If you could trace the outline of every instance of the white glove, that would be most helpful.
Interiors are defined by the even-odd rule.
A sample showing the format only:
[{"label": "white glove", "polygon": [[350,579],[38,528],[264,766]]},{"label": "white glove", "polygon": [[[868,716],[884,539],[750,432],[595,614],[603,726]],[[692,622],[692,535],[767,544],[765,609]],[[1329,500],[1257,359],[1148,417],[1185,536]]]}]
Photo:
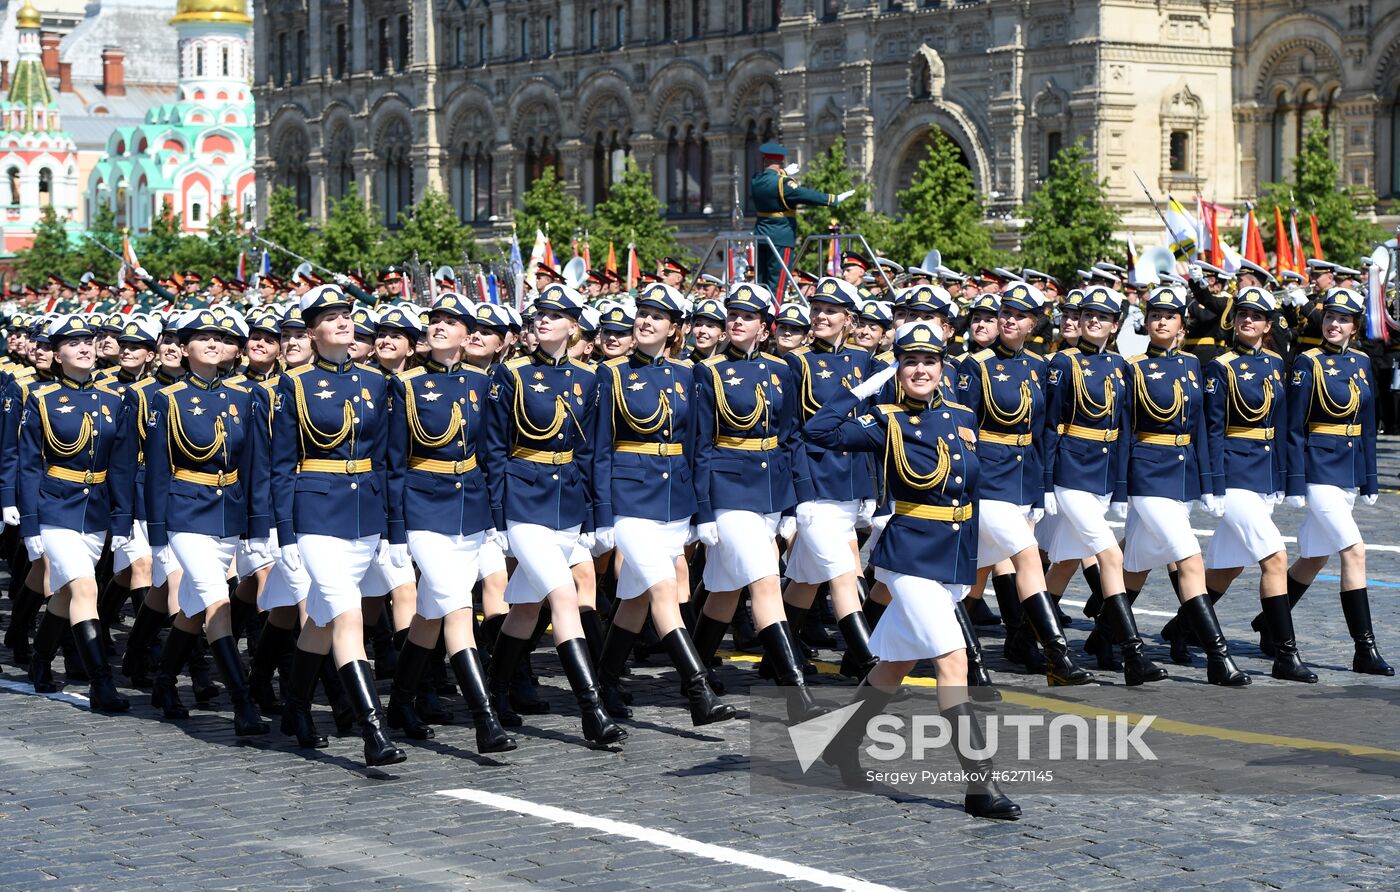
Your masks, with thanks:
[{"label": "white glove", "polygon": [[1281,492],[1275,492],[1270,494],[1266,497],[1266,501],[1269,505],[1274,506],[1284,503],[1284,494]]},{"label": "white glove", "polygon": [[615,527],[609,526],[597,529],[594,535],[596,545],[602,549],[611,550],[616,547]]},{"label": "white glove", "polygon": [[851,389],[851,393],[859,399],[863,400],[874,396],[896,373],[897,367],[891,364],[855,386]]},{"label": "white glove", "polygon": [[1362,495],[1362,502],[1367,506],[1371,506],[1375,505],[1378,499],[1378,494],[1374,494]]},{"label": "white glove", "polygon": [[591,550],[595,543],[595,534],[591,532],[587,532],[585,533],[580,533],[578,540],[578,544],[583,548]]},{"label": "white glove", "polygon": [[1110,516],[1117,520],[1123,521],[1127,518],[1129,511],[1129,504],[1126,502],[1112,502],[1109,507],[1109,512]]},{"label": "white glove", "polygon": [[387,560],[391,566],[397,569],[401,569],[410,565],[411,559],[408,547],[406,543],[400,543],[398,544],[390,543],[387,548]]},{"label": "white glove", "polygon": [[784,171],[789,177],[796,177],[796,176],[800,169],[800,165],[796,161],[785,166]]},{"label": "white glove", "polygon": [[503,552],[509,551],[509,542],[506,534],[494,528],[489,528],[485,534],[485,539]]},{"label": "white glove", "polygon": [[1028,519],[1031,524],[1037,524],[1043,519],[1046,513],[1045,508],[1031,508],[1029,514]]},{"label": "white glove", "polygon": [[151,277],[145,268],[137,265],[134,269],[135,274],[140,278],[145,279],[150,279]]},{"label": "white glove", "polygon": [[295,572],[300,570],[302,566],[302,561],[298,546],[295,543],[284,545],[279,548],[279,556],[282,563],[288,572]]},{"label": "white glove", "polygon": [[1225,511],[1225,505],[1223,497],[1218,497],[1212,493],[1203,493],[1201,497],[1201,504],[1204,511],[1211,516],[1219,518],[1224,516]]},{"label": "white glove", "polygon": [[1047,516],[1055,516],[1058,512],[1058,504],[1056,494],[1052,491],[1047,491],[1044,495],[1044,514]]},{"label": "white glove", "polygon": [[855,193],[855,190],[847,190],[837,195],[835,199],[835,204],[840,204],[852,197]]},{"label": "white glove", "polygon": [[1287,300],[1292,306],[1299,307],[1306,306],[1310,301],[1309,296],[1305,290],[1297,287],[1286,289]]},{"label": "white glove", "polygon": [[24,537],[24,543],[28,557],[31,561],[35,561],[44,556],[45,551],[41,536]]},{"label": "white glove", "polygon": [[272,551],[270,539],[265,537],[246,540],[245,545],[247,554],[254,559],[266,559],[272,557]]},{"label": "white glove", "polygon": [[720,538],[717,523],[713,522],[699,524],[696,528],[697,538],[701,543],[707,546],[714,546],[718,544]]},{"label": "white glove", "polygon": [[783,516],[780,520],[777,529],[777,535],[781,538],[787,540],[791,539],[795,534],[797,526],[797,516]]},{"label": "white glove", "polygon": [[1284,501],[1287,506],[1295,508],[1306,508],[1307,504],[1306,496],[1287,496]]},{"label": "white glove", "polygon": [[875,513],[878,508],[878,504],[876,500],[872,499],[861,500],[858,510],[858,515],[857,526],[871,526]]},{"label": "white glove", "polygon": [[126,536],[112,535],[110,541],[110,545],[111,549],[114,553],[122,548],[130,542],[131,536]]},{"label": "white glove", "polygon": [[1197,264],[1193,263],[1188,266],[1188,276],[1192,279],[1200,279],[1203,275],[1203,268]]},{"label": "white glove", "polygon": [[10,526],[18,526],[20,523],[20,514],[16,506],[7,506],[0,510],[0,518],[3,518],[3,524]]},{"label": "white glove", "polygon": [[350,279],[345,275],[340,273],[336,273],[333,278],[336,283],[342,286],[348,285],[350,283]]}]

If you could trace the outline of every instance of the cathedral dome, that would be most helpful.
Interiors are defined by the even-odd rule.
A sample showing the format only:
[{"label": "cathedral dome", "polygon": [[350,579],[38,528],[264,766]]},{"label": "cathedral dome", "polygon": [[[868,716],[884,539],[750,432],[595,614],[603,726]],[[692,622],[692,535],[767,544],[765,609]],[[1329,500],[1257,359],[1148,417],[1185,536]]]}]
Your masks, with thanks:
[{"label": "cathedral dome", "polygon": [[252,19],[247,13],[246,0],[179,0],[175,16],[171,20],[171,24],[196,23],[206,22],[211,23],[223,23],[247,25],[252,23]]},{"label": "cathedral dome", "polygon": [[17,29],[37,29],[41,27],[41,16],[39,12],[32,4],[31,0],[25,0],[24,4],[18,11],[16,15],[16,25]]}]

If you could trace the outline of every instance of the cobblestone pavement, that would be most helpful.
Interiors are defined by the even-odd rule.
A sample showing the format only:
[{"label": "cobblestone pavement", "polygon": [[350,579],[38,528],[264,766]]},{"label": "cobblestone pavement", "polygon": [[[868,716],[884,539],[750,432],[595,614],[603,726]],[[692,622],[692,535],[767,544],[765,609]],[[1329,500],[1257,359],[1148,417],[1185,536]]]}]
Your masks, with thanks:
[{"label": "cobblestone pavement", "polygon": [[[384,771],[361,766],[358,737],[333,738],[329,749],[307,756],[277,733],[250,743],[234,738],[226,697],[182,724],[165,723],[141,696],[129,716],[89,715],[77,697],[36,697],[13,667],[5,666],[0,694],[0,886],[7,889],[406,888],[774,888],[857,887],[860,882],[910,889],[949,886],[1031,889],[1288,889],[1394,888],[1400,859],[1400,799],[1383,796],[1135,796],[1017,795],[1026,817],[1013,825],[969,819],[954,799],[804,792],[774,798],[749,794],[747,722],[691,730],[671,672],[657,661],[636,667],[631,685],[637,701],[630,739],[617,751],[588,750],[579,738],[576,712],[551,651],[535,660],[554,711],[531,720],[517,735],[521,748],[499,757],[476,756],[470,726],[439,727],[436,741],[404,744],[410,760]],[[1372,610],[1383,654],[1400,663],[1400,496],[1392,491],[1356,513],[1368,536]],[[1303,655],[1327,684],[1397,685],[1400,678],[1360,677],[1349,672],[1350,644],[1337,602],[1335,577],[1323,576],[1294,611]],[[1239,692],[1241,727],[1247,727],[1252,693],[1273,682],[1250,629],[1257,573],[1247,571],[1218,609],[1232,648],[1256,688]],[[1170,667],[1157,631],[1174,602],[1165,576],[1157,573],[1137,605],[1152,656],[1171,668],[1170,686],[1203,684],[1204,666]],[[721,671],[733,702],[743,705],[754,662],[735,656]],[[1394,488],[1400,468],[1400,439],[1382,440],[1383,485]],[[1009,677],[995,629],[983,631],[994,674]],[[1281,507],[1277,516],[1285,535],[1297,530],[1301,513]],[[1088,633],[1082,620],[1068,632],[1076,644]],[[328,711],[317,710],[322,730],[332,727]],[[1078,579],[1066,602],[1086,594]]]}]

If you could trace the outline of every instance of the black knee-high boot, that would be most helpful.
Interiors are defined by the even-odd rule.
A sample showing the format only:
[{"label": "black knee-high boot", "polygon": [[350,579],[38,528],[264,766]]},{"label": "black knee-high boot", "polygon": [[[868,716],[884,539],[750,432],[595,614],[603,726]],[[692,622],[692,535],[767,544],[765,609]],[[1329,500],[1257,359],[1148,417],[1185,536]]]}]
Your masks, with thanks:
[{"label": "black knee-high boot", "polygon": [[484,666],[489,670],[495,644],[507,615],[505,613],[485,618],[481,623],[479,632],[475,639],[478,644],[478,650]]},{"label": "black knee-high boot", "polygon": [[604,746],[620,742],[628,736],[627,730],[615,723],[603,707],[588,655],[586,643],[582,638],[574,638],[556,645],[556,649],[582,714],[582,727],[585,738],[595,746]]},{"label": "black knee-high boot", "polygon": [[1074,665],[1069,656],[1068,647],[1063,631],[1059,626],[1055,611],[1048,595],[1042,591],[1022,602],[1021,607],[1026,619],[1026,624],[1032,631],[1044,650],[1047,666],[1046,672],[1049,685],[1077,685],[1092,682],[1092,677],[1089,672]]},{"label": "black knee-high boot", "polygon": [[320,676],[323,689],[331,708],[337,735],[342,736],[349,734],[354,728],[357,718],[353,704],[349,699],[343,686],[341,676],[335,667],[333,659],[327,659],[322,663]]},{"label": "black knee-high boot", "polygon": [[105,651],[109,654],[116,654],[111,635],[112,627],[118,623],[120,615],[130,595],[130,589],[119,584],[114,577],[102,592],[98,600],[97,607],[101,638]]},{"label": "black knee-high boot", "polygon": [[707,680],[711,688],[718,694],[723,695],[726,689],[718,677],[718,667],[723,664],[716,655],[719,646],[730,624],[713,618],[701,611],[697,615],[692,634],[692,640],[703,664],[707,667]]},{"label": "black knee-high boot", "polygon": [[1190,629],[1201,643],[1207,658],[1208,683],[1224,686],[1244,686],[1250,684],[1250,678],[1235,665],[1229,654],[1228,645],[1221,629],[1210,598],[1204,594],[1184,602],[1180,609],[1180,614],[1185,617]]},{"label": "black knee-high boot", "polygon": [[428,724],[452,724],[455,715],[446,706],[441,698],[440,688],[451,688],[454,693],[456,688],[447,681],[445,666],[445,648],[441,635],[438,641],[431,650],[428,660],[420,673],[417,696],[415,700],[415,709],[420,719]]},{"label": "black knee-high boot", "polygon": [[1001,701],[1001,694],[992,686],[993,682],[984,664],[980,643],[974,626],[962,602],[958,600],[954,607],[954,614],[964,638],[967,663],[967,682],[970,697],[983,701]]},{"label": "black knee-high boot", "polygon": [[100,621],[93,619],[78,622],[72,626],[78,658],[83,664],[89,679],[89,692],[90,706],[93,711],[107,713],[126,713],[130,705],[128,700],[120,696],[116,689],[106,651],[101,640]]},{"label": "black knee-high boot", "polygon": [[506,752],[516,749],[516,743],[505,731],[491,703],[485,672],[476,649],[466,648],[450,656],[450,663],[473,718],[478,753]]},{"label": "black knee-high boot", "polygon": [[1016,588],[1016,573],[992,577],[992,584],[1006,630],[1002,655],[1009,661],[1023,665],[1027,672],[1039,674],[1046,671],[1047,663],[1037,644],[1037,640],[1025,617],[1025,613]]},{"label": "black knee-high boot", "polygon": [[724,721],[733,718],[736,713],[734,707],[721,703],[708,683],[706,670],[695,645],[684,628],[677,628],[663,638],[672,663],[680,676],[682,692],[688,699],[693,725],[698,726]]},{"label": "black knee-high boot", "polygon": [[179,673],[188,659],[190,650],[194,647],[199,633],[190,633],[172,625],[163,646],[159,668],[152,685],[151,705],[162,709],[165,718],[171,720],[181,720],[189,717],[189,712],[182,702],[178,690]]},{"label": "black knee-high boot", "polygon": [[739,651],[749,653],[761,652],[763,648],[753,624],[749,601],[752,597],[746,591],[741,593],[732,619],[734,648]]},{"label": "black knee-high boot", "polygon": [[489,690],[499,719],[505,727],[522,727],[522,716],[513,709],[512,682],[529,647],[529,640],[513,637],[501,629],[495,639],[490,668]]},{"label": "black knee-high boot", "polygon": [[963,770],[970,778],[964,801],[964,811],[971,816],[1003,820],[1017,820],[1021,815],[1021,809],[1001,791],[993,775],[993,766],[989,756],[975,757],[968,753],[985,751],[986,746],[980,720],[970,703],[963,703],[942,712],[942,716],[950,723],[957,758]]},{"label": "black knee-high boot", "polygon": [[1297,646],[1287,595],[1280,595],[1274,597],[1261,599],[1261,607],[1275,651],[1271,673],[1274,678],[1305,683],[1316,683],[1319,677],[1302,662]]},{"label": "black knee-high boot", "polygon": [[[1251,622],[1252,629],[1260,635],[1259,642],[1259,649],[1267,656],[1275,656],[1274,642],[1270,635],[1270,630],[1262,608]],[[1302,598],[1310,586],[1310,583],[1302,583],[1294,579],[1291,575],[1287,575],[1287,594],[1290,611]]]},{"label": "black knee-high boot", "polygon": [[46,610],[41,617],[33,642],[31,657],[28,667],[28,678],[37,693],[53,693],[62,690],[63,685],[57,682],[52,672],[51,664],[69,628],[69,620]]},{"label": "black knee-high boot", "polygon": [[221,692],[220,686],[214,682],[207,657],[207,641],[202,634],[190,650],[187,666],[191,678],[196,704],[203,706],[215,699]]},{"label": "black knee-high boot", "polygon": [[[792,650],[799,655],[799,664],[804,675],[815,674],[815,666],[808,662],[809,658],[815,655],[815,649],[804,644],[794,632],[806,622],[812,608],[794,605],[785,601],[783,605],[787,628],[792,639]],[[772,680],[776,678],[774,668],[765,649],[765,655],[760,659],[757,669],[758,674],[761,678]]]},{"label": "black knee-high boot", "polygon": [[[975,597],[967,596],[961,602],[974,626],[999,626],[1003,623],[1001,617],[990,610],[983,597]],[[880,605],[882,612],[885,605]],[[872,630],[875,623],[871,622]],[[867,612],[867,619],[871,618]]]},{"label": "black knee-high boot", "polygon": [[871,651],[870,644],[871,631],[862,612],[857,611],[838,619],[837,624],[846,645],[840,666],[840,675],[861,681],[878,662]]},{"label": "black knee-high boot", "polygon": [[1083,614],[1090,619],[1096,617],[1102,604],[1104,596],[1098,564],[1086,565],[1081,567],[1081,572],[1090,591],[1090,595],[1083,609]]},{"label": "black knee-high boot", "polygon": [[162,611],[151,607],[143,602],[138,608],[131,632],[128,637],[121,665],[121,671],[127,678],[131,686],[139,688],[149,687],[153,682],[150,673],[150,658],[152,645],[170,617]]},{"label": "black knee-high boot", "polygon": [[419,716],[415,709],[414,703],[424,669],[432,655],[432,649],[420,646],[409,639],[409,632],[405,629],[395,633],[398,656],[387,709],[387,724],[390,729],[402,729],[407,737],[416,740],[431,740],[436,734],[431,726]]},{"label": "black knee-high boot", "polygon": [[822,709],[814,701],[807,687],[799,656],[794,647],[790,631],[786,622],[780,621],[763,628],[759,633],[778,685],[788,689],[787,706],[789,722],[805,721],[823,713]]},{"label": "black knee-high boot", "polygon": [[311,705],[315,687],[322,673],[322,667],[327,661],[327,654],[313,653],[294,646],[292,650],[291,672],[285,693],[286,700],[281,716],[280,729],[283,734],[295,736],[300,747],[307,748],[325,748],[328,744],[328,740],[317,732],[311,710]]},{"label": "black knee-high boot", "polygon": [[32,654],[30,643],[30,635],[35,619],[44,603],[43,595],[26,586],[21,585],[13,598],[10,621],[4,640],[4,645],[12,650],[12,664],[20,668],[27,668]]},{"label": "black knee-high boot", "polygon": [[1367,589],[1362,588],[1340,592],[1341,603],[1348,628],[1355,645],[1353,672],[1385,676],[1394,676],[1394,670],[1379,654],[1376,644],[1371,619]]},{"label": "black knee-high boot", "polygon": [[[866,617],[868,628],[873,632],[877,626],[880,619],[886,612],[888,605],[880,603],[871,598],[867,598],[862,605],[862,612]],[[1000,618],[996,616],[997,624],[1000,624]]]},{"label": "black knee-high boot", "polygon": [[853,702],[858,704],[857,709],[827,744],[820,757],[823,762],[839,770],[844,784],[861,789],[870,786],[870,782],[859,761],[860,744],[865,740],[867,726],[871,718],[881,713],[896,695],[898,691],[885,691],[863,681],[857,689]]},{"label": "black knee-high boot", "polygon": [[601,664],[606,633],[600,615],[596,609],[581,606],[579,613],[580,621],[591,658],[595,664]]},{"label": "black knee-high boot", "polygon": [[[1170,657],[1173,662],[1182,665],[1190,665],[1193,661],[1189,648],[1194,644],[1200,647],[1200,642],[1193,639],[1193,629],[1184,617],[1182,612],[1179,608],[1177,614],[1163,627],[1161,635],[1170,644]],[[1207,589],[1206,595],[1211,605],[1218,603],[1224,596],[1224,592],[1218,592]]]},{"label": "black knee-high boot", "polygon": [[624,698],[621,679],[638,633],[624,628],[615,620],[609,627],[602,645],[597,665],[602,704],[612,718],[632,718],[632,712]]},{"label": "black knee-high boot", "polygon": [[[281,714],[283,705],[273,685],[272,679],[282,662],[282,657],[295,647],[296,633],[294,629],[280,627],[271,622],[266,622],[259,638],[258,646],[254,653],[248,680],[250,692],[262,712],[269,714]],[[283,677],[283,685],[287,685],[287,678]]]},{"label": "black knee-high boot", "polygon": [[514,712],[524,715],[548,714],[551,706],[540,695],[532,664],[532,654],[537,649],[551,622],[551,611],[547,602],[541,608],[538,620],[530,637],[527,641],[527,647],[516,664],[514,675],[510,680],[510,706]]},{"label": "black knee-high boot", "polygon": [[1143,644],[1126,593],[1106,598],[1102,602],[1098,618],[1122,648],[1125,682],[1129,687],[1167,679],[1167,671],[1157,666],[1145,656]]},{"label": "black knee-high boot", "polygon": [[367,765],[374,766],[397,764],[406,760],[406,754],[392,743],[382,728],[379,696],[374,686],[371,664],[367,661],[352,661],[339,668],[339,675],[349,701],[359,722],[364,743],[364,757]]},{"label": "black knee-high boot", "polygon": [[250,695],[236,639],[231,635],[218,638],[210,644],[212,655],[229,693],[234,712],[234,727],[236,736],[257,736],[269,733],[269,725],[262,721],[256,705]]},{"label": "black knee-high boot", "polygon": [[384,606],[375,624],[368,630],[374,659],[374,672],[377,679],[386,680],[393,678],[397,670],[398,651],[394,645],[394,632],[391,619],[392,613],[389,601],[386,597]]}]

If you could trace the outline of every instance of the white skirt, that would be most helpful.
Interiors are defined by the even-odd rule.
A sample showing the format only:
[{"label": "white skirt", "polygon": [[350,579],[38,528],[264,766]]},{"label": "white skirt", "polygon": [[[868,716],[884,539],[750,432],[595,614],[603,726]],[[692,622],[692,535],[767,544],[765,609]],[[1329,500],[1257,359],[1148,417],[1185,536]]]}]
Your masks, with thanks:
[{"label": "white skirt", "polygon": [[152,551],[149,543],[147,521],[138,520],[133,523],[132,536],[124,545],[113,552],[113,573],[120,573],[128,569],[138,560],[152,557]]},{"label": "white skirt", "polygon": [[405,567],[395,567],[388,561],[388,539],[381,539],[376,555],[361,585],[362,597],[369,598],[385,596],[401,586],[412,584],[417,580],[412,561]]},{"label": "white skirt", "polygon": [[1352,514],[1358,491],[1334,486],[1308,484],[1306,493],[1308,513],[1298,532],[1299,553],[1302,558],[1329,556],[1364,540]]},{"label": "white skirt", "polygon": [[1124,548],[1124,568],[1130,572],[1144,572],[1162,568],[1168,564],[1200,553],[1199,543],[1191,527],[1190,504],[1165,497],[1148,497],[1134,496],[1129,499],[1130,509],[1126,524]]},{"label": "white skirt", "polygon": [[719,540],[715,546],[707,548],[703,579],[706,590],[723,592],[739,590],[758,580],[779,574],[779,562],[775,538],[780,518],[778,513],[766,514],[734,509],[723,509],[716,512]]},{"label": "white skirt", "polygon": [[478,567],[479,579],[483,580],[496,573],[504,573],[507,569],[506,556],[502,549],[488,539],[484,538],[478,553]]},{"label": "white skirt", "polygon": [[997,500],[983,499],[976,504],[979,520],[978,568],[991,566],[1037,545],[1032,526],[1027,519],[1031,508]]},{"label": "white skirt", "polygon": [[1058,487],[1054,489],[1059,512],[1053,517],[1046,517],[1037,525],[1036,532],[1039,540],[1042,525],[1053,520],[1050,528],[1053,532],[1046,550],[1052,562],[1086,559],[1117,545],[1117,538],[1107,523],[1105,513],[1110,501],[1110,496]]},{"label": "white skirt", "polygon": [[106,543],[107,533],[99,532],[86,534],[59,526],[41,525],[40,533],[48,563],[49,588],[54,592],[73,581],[85,578],[95,578],[96,573],[95,566],[101,556]]},{"label": "white skirt", "polygon": [[228,572],[240,540],[237,536],[222,538],[193,532],[175,532],[170,534],[170,545],[184,571],[177,593],[177,599],[180,610],[186,617],[194,617],[214,604],[229,599]]},{"label": "white skirt", "polygon": [[683,554],[690,527],[689,518],[668,522],[632,517],[616,517],[614,528],[617,548],[622,556],[622,565],[618,577],[616,596],[623,600],[629,600],[642,594],[658,583],[676,578],[676,558]]},{"label": "white skirt", "polygon": [[966,591],[966,586],[948,586],[931,579],[889,571],[876,567],[875,578],[885,584],[891,593],[892,600],[871,634],[870,646],[873,654],[886,661],[903,661],[933,658],[965,648],[966,644],[954,612],[955,603]]},{"label": "white skirt", "polygon": [[784,575],[795,583],[820,584],[857,570],[855,556],[850,543],[856,539],[855,525],[859,512],[860,501],[817,500],[809,503],[811,512],[808,522],[798,524],[793,544],[788,555]]},{"label": "white skirt", "polygon": [[258,597],[258,607],[265,612],[279,607],[294,607],[306,600],[310,592],[311,582],[304,563],[294,571],[288,571],[282,561],[276,560]]},{"label": "white skirt", "polygon": [[517,560],[518,564],[507,585],[504,597],[506,604],[530,604],[542,602],[551,591],[574,584],[571,569],[575,552],[582,552],[584,560],[588,560],[587,550],[578,546],[581,527],[576,526],[563,530],[554,530],[542,525],[507,521],[507,533],[510,550]]},{"label": "white skirt", "polygon": [[1225,495],[1225,511],[1206,550],[1205,563],[1206,569],[1230,569],[1247,567],[1286,548],[1283,538],[1271,516],[1275,503],[1259,493],[1239,488],[1227,488]]},{"label": "white skirt", "polygon": [[468,536],[457,535],[451,536],[424,530],[409,530],[408,543],[413,559],[421,573],[417,586],[416,613],[426,619],[439,619],[454,611],[472,607],[472,591],[478,575],[477,565],[480,549],[485,537],[484,531]]},{"label": "white skirt", "polygon": [[269,545],[269,553],[266,557],[260,556],[255,557],[248,547],[248,541],[241,542],[235,556],[235,571],[240,578],[249,577],[274,563],[278,547],[277,531],[273,529],[270,533],[268,541]]},{"label": "white skirt", "polygon": [[311,581],[307,604],[308,618],[318,626],[325,627],[340,614],[361,609],[362,585],[377,556],[381,539],[379,535],[348,539],[333,536],[308,534],[298,536],[297,540],[304,568]]}]

